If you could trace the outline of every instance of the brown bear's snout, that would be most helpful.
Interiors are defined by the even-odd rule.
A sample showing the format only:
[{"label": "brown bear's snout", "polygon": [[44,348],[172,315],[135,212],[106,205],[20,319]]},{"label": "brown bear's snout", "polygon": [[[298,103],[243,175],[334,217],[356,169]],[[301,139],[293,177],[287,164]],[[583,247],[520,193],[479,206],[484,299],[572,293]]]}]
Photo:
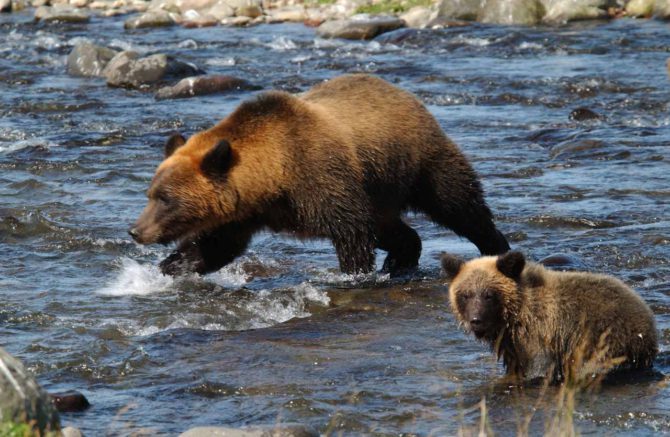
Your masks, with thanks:
[{"label": "brown bear's snout", "polygon": [[139,232],[136,227],[133,226],[128,229],[128,233],[136,242],[140,242],[138,240],[139,236]]}]

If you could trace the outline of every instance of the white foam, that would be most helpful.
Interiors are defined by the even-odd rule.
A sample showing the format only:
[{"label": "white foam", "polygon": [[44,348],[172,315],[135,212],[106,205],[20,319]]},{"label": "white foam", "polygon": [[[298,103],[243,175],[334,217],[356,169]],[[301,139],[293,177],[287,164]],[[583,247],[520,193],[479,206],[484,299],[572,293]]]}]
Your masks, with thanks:
[{"label": "white foam", "polygon": [[216,66],[232,66],[236,65],[236,60],[232,57],[228,57],[230,58],[214,58],[206,60],[205,62],[207,65]]},{"label": "white foam", "polygon": [[491,40],[484,38],[472,37],[468,37],[461,35],[459,35],[451,40],[457,43],[461,43],[472,46],[480,47],[487,46],[491,44]]},{"label": "white foam", "polygon": [[277,51],[284,51],[296,49],[297,45],[290,39],[283,36],[274,38],[270,43],[266,44],[270,48]]},{"label": "white foam", "polygon": [[228,265],[216,272],[209,275],[208,279],[217,284],[225,288],[238,288],[248,283],[251,278],[250,275],[245,272],[242,264],[239,261]]},{"label": "white foam", "polygon": [[58,144],[51,142],[38,138],[33,138],[15,142],[11,142],[7,144],[0,143],[0,153],[9,153],[17,151],[25,148],[37,146],[43,147],[49,149],[53,147],[58,146]]},{"label": "white foam", "polygon": [[297,286],[292,293],[288,294],[270,290],[262,290],[258,292],[256,298],[245,305],[245,309],[255,315],[249,322],[250,328],[254,329],[266,327],[285,322],[294,318],[303,318],[312,315],[306,311],[306,302],[311,301],[325,306],[331,301],[325,291],[318,289],[309,283],[305,282]]},{"label": "white foam", "polygon": [[147,295],[164,291],[174,284],[174,280],[172,277],[163,275],[157,266],[150,264],[143,265],[134,260],[125,257],[120,260],[120,270],[114,278],[104,287],[98,290],[97,293],[112,296],[137,295]]}]

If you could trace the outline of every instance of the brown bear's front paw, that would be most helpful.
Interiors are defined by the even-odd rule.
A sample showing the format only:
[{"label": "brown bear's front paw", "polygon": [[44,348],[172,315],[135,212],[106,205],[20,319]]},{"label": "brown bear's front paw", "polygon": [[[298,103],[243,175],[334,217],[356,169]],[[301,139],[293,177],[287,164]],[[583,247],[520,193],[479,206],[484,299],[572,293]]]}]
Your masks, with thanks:
[{"label": "brown bear's front paw", "polygon": [[164,275],[179,276],[194,273],[199,273],[203,270],[201,261],[189,259],[182,252],[178,251],[171,254],[159,264],[160,270]]}]

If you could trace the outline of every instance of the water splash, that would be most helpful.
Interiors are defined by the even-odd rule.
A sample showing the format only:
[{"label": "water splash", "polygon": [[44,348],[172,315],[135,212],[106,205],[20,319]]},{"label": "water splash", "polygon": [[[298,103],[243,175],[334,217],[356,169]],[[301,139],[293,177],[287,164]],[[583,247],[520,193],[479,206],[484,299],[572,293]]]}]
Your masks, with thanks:
[{"label": "water splash", "polygon": [[97,293],[110,296],[141,295],[147,295],[168,290],[175,283],[173,278],[162,274],[157,266],[149,264],[141,264],[132,259],[124,257],[120,261],[120,270],[114,278],[104,287],[98,290]]}]

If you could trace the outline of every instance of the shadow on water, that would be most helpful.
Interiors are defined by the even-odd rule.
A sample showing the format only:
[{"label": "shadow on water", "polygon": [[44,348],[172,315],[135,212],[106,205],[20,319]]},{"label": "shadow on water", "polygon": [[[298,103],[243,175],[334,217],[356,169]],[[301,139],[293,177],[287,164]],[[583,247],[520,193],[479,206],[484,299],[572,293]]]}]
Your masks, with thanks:
[{"label": "shadow on water", "polygon": [[[89,25],[59,26],[34,23],[29,13],[0,16],[0,256],[0,330],[4,347],[24,361],[49,391],[81,390],[94,405],[84,413],[63,413],[63,422],[79,427],[88,435],[127,435],[140,430],[151,435],[174,435],[196,425],[239,425],[296,421],[310,424],[323,433],[343,435],[454,434],[463,428],[478,430],[482,414],[479,402],[485,397],[489,427],[500,435],[514,434],[523,426],[537,434],[554,418],[560,387],[510,387],[500,383],[503,370],[485,347],[465,335],[449,312],[445,286],[439,278],[439,254],[446,250],[469,258],[477,255],[473,245],[415,215],[407,218],[423,239],[419,273],[396,281],[382,275],[351,277],[336,272],[337,260],[331,245],[322,241],[301,242],[266,233],[256,236],[247,254],[220,271],[205,277],[166,278],[155,267],[170,248],[137,246],[124,233],[145,203],[144,194],[168,135],[176,129],[188,134],[211,125],[255,93],[243,92],[174,101],[156,101],[150,92],[107,88],[102,80],[67,77],[64,60],[74,44],[81,40],[142,53],[166,52],[217,74],[232,74],[264,87],[300,92],[323,80],[347,72],[372,72],[417,94],[466,153],[481,176],[498,224],[513,244],[534,259],[548,258],[555,268],[592,270],[616,275],[636,288],[655,312],[661,350],[655,369],[669,374],[670,310],[670,236],[668,174],[670,109],[666,67],[670,30],[663,22],[627,20],[553,28],[522,29],[477,25],[441,30],[398,30],[366,43],[315,39],[313,28],[288,24],[247,28],[180,29],[123,32],[122,18],[96,19]],[[642,435],[670,432],[667,376],[619,380],[578,396],[573,418],[580,433]]]}]

